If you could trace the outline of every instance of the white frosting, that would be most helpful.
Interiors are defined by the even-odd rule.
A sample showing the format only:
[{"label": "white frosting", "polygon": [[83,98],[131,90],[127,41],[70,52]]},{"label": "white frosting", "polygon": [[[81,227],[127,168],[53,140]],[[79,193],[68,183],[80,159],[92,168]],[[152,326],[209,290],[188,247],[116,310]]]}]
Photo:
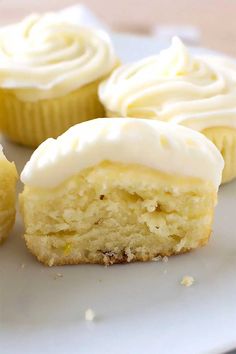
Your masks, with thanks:
[{"label": "white frosting", "polygon": [[102,118],[75,125],[55,140],[51,138],[42,143],[33,154],[20,176],[23,183],[32,187],[53,188],[72,176],[87,168],[106,160],[128,164],[138,164],[171,174],[195,177],[212,182],[217,189],[221,181],[221,175],[224,163],[221,155],[213,143],[199,133],[182,126],[152,120],[128,118],[121,119],[113,118]]},{"label": "white frosting", "polygon": [[174,37],[172,41],[172,45],[167,50],[163,50],[159,55],[152,56],[135,63],[122,66],[115,70],[110,77],[110,78],[100,85],[99,94],[101,100],[108,111],[112,112],[116,115],[126,117],[141,117],[157,119],[165,121],[171,121],[188,126],[196,130],[201,131],[206,128],[216,126],[228,126],[236,128],[236,65],[232,60],[222,57],[206,56],[196,57],[192,56],[188,50],[178,38]]},{"label": "white frosting", "polygon": [[117,63],[117,59],[109,37],[104,31],[83,27],[76,24],[73,15],[70,20],[69,13],[65,12],[58,13],[48,13],[44,15],[31,15],[19,23],[5,27],[0,30],[0,88],[12,90],[20,100],[31,101],[53,98],[61,96],[73,91],[91,82],[101,78],[112,70]]}]

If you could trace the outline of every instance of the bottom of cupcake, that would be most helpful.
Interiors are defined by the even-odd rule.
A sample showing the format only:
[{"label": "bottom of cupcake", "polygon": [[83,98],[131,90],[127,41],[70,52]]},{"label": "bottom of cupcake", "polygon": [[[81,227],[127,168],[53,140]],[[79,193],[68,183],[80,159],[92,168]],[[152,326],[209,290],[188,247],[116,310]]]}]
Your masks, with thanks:
[{"label": "bottom of cupcake", "polygon": [[[34,240],[32,236],[26,236],[25,239],[27,247],[32,254],[36,256],[38,260],[46,265],[51,266],[87,264],[93,264],[108,265],[129,263],[136,262],[140,262],[155,261],[156,258],[181,254],[191,251],[193,248],[183,248],[177,252],[173,250],[166,253],[156,253],[152,248],[138,247],[131,250],[130,248],[118,249],[116,245],[114,245],[114,250],[110,251],[105,251],[94,249],[95,250],[85,248],[83,249],[80,244],[76,242],[75,238],[70,240],[67,246],[63,246],[63,250],[66,250],[64,256],[61,247],[61,240],[55,236],[49,239],[45,236],[41,236]],[[204,246],[208,241],[209,237],[207,236],[204,240],[202,239],[199,244],[194,246],[194,248]],[[70,256],[67,256],[69,252]]]},{"label": "bottom of cupcake", "polygon": [[87,263],[109,264],[151,260],[159,255],[166,256],[185,252],[206,244],[210,235],[214,208],[216,200],[216,190],[211,184],[198,179],[171,176],[152,169],[137,165],[127,165],[119,163],[104,162],[96,166],[85,170],[65,182],[57,188],[49,189],[26,187],[20,198],[21,210],[23,214],[26,232],[24,236],[28,248],[40,261],[50,266],[55,265]]}]

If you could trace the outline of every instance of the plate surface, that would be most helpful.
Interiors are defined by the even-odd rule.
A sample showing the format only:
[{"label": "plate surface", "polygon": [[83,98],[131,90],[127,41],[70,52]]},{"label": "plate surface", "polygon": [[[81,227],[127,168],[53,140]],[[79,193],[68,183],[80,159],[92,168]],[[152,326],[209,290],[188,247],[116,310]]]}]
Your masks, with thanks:
[{"label": "plate surface", "polygon": [[[219,353],[236,346],[236,276],[236,227],[235,218],[236,196],[236,182],[220,187],[219,202],[216,212],[213,235],[207,246],[189,254],[173,257],[166,263],[160,262],[152,262],[144,264],[117,265],[106,268],[102,266],[86,265],[48,268],[37,262],[27,251],[22,238],[23,228],[19,215],[11,236],[0,250],[0,354],[73,354],[77,353],[100,354],[121,354],[170,353],[180,354]],[[151,38],[114,35],[114,41],[119,54],[123,60],[130,61],[158,52],[161,44]],[[14,145],[2,139],[2,143],[9,159],[15,159],[19,172],[33,151]],[[195,284],[189,288],[181,286],[180,281],[185,274],[195,277]],[[92,308],[97,316],[95,321],[91,323],[85,322],[85,312],[86,308]]]}]

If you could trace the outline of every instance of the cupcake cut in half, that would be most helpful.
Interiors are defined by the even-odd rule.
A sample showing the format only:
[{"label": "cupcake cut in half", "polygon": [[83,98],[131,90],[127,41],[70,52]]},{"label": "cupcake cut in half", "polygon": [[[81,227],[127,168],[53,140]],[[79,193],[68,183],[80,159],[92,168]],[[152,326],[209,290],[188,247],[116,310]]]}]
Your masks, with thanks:
[{"label": "cupcake cut in half", "polygon": [[148,261],[159,255],[168,256],[188,251],[206,244],[211,233],[213,214],[217,199],[217,193],[223,167],[223,159],[216,147],[201,134],[187,128],[156,121],[129,118],[123,119],[101,118],[76,125],[56,139],[49,139],[39,146],[23,170],[21,180],[25,184],[23,192],[20,196],[20,206],[25,226],[25,239],[28,249],[42,262],[48,265],[56,265],[86,263],[110,264],[137,261]]},{"label": "cupcake cut in half", "polygon": [[0,245],[7,237],[11,229],[14,224],[15,218],[15,211],[16,189],[16,184],[18,177],[17,171],[14,163],[9,162],[3,152],[1,144],[0,147]]},{"label": "cupcake cut in half", "polygon": [[234,61],[225,57],[219,57],[211,55],[199,56],[191,54],[181,41],[175,37],[169,49],[163,50],[160,54],[149,57],[134,63],[124,65],[113,72],[108,80],[101,84],[99,91],[100,99],[106,110],[107,116],[128,117],[142,117],[177,123],[201,132],[214,143],[223,155],[225,162],[222,181],[227,182],[236,177],[236,65]]},{"label": "cupcake cut in half", "polygon": [[80,26],[74,19],[75,7],[72,16],[68,12],[49,13],[42,15],[32,15],[26,18],[21,22],[0,29],[0,127],[4,134],[13,141],[33,147],[37,146],[48,137],[56,137],[61,134],[74,124],[104,115],[104,109],[99,101],[97,91],[99,83],[119,64],[108,35],[103,31]]}]

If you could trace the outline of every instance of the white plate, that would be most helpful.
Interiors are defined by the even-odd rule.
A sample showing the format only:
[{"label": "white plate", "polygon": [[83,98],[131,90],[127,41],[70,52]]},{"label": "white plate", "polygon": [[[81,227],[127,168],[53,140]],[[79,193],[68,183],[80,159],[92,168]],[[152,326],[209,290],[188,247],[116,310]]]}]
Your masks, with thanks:
[{"label": "white plate", "polygon": [[[236,264],[236,233],[235,228],[236,182],[224,186],[220,188],[219,204],[216,212],[214,230],[211,240],[207,246],[192,253],[170,258],[168,263],[156,262],[114,266],[106,268],[102,266],[86,265],[48,268],[40,264],[28,252],[21,237],[23,230],[19,216],[10,238],[0,249],[0,354],[72,354],[79,353],[98,354],[102,353],[117,354],[172,353],[178,354],[205,353],[219,353],[236,345],[236,282],[235,278]],[[115,35],[114,40],[118,51],[126,61],[136,59],[157,52],[161,47],[155,39],[120,35]],[[11,144],[3,140],[3,144],[8,157],[15,160],[20,171],[31,152],[25,148]],[[192,287],[187,288],[180,285],[181,278],[186,275],[192,275],[196,281]],[[85,312],[86,308],[92,308],[98,316],[92,324],[85,321]],[[64,277],[57,277],[57,273],[61,273]]]}]

